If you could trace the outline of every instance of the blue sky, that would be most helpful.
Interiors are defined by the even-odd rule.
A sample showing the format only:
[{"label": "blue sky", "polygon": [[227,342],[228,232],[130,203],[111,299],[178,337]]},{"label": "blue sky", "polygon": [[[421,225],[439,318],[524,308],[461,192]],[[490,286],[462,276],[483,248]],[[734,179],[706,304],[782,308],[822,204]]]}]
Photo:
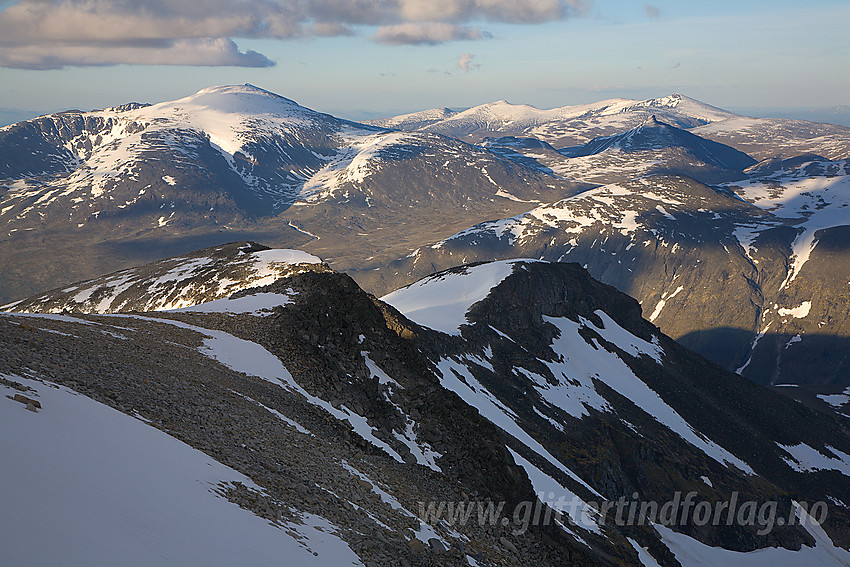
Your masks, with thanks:
[{"label": "blue sky", "polygon": [[[70,108],[95,108],[131,101],[156,102],[188,95],[206,86],[250,82],[316,109],[349,116],[384,115],[440,106],[466,107],[501,99],[547,108],[619,97],[641,99],[679,92],[720,107],[797,108],[850,105],[850,2],[843,0],[784,1],[653,1],[649,3],[603,0],[581,3],[571,0],[563,16],[511,14],[474,11],[447,20],[456,30],[427,44],[374,40],[387,23],[356,15],[333,16],[347,27],[344,32],[297,33],[300,37],[286,38],[287,31],[244,37],[230,34],[237,64],[274,61],[274,66],[246,67],[229,65],[227,60],[210,65],[144,65],[151,59],[145,49],[116,50],[114,37],[109,45],[92,44],[93,51],[122,53],[126,64],[77,65],[72,56],[53,69],[0,68],[0,109],[49,112]],[[63,36],[61,45],[45,31],[43,45],[37,45],[40,30],[29,31],[26,55],[40,54],[25,65],[46,67],[54,64],[42,54],[61,52],[72,38]],[[14,39],[0,40],[0,64],[19,56]],[[14,7],[18,2],[0,2],[0,39]],[[388,23],[419,24],[424,16],[406,14]],[[47,0],[71,10],[77,0]],[[357,0],[322,0],[335,8]],[[559,0],[533,0],[527,4],[550,4]],[[452,39],[460,33],[477,39]],[[444,0],[456,3],[476,0]]]}]

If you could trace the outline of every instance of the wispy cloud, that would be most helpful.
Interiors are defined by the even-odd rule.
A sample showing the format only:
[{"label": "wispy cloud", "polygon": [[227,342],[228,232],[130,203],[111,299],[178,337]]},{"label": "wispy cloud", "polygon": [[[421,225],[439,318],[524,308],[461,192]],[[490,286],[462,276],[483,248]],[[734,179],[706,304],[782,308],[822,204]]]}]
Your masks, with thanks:
[{"label": "wispy cloud", "polygon": [[473,62],[474,56],[472,53],[464,53],[459,56],[457,63],[458,67],[463,71],[468,73],[479,68],[480,64]]},{"label": "wispy cloud", "polygon": [[234,39],[288,39],[311,36],[334,36],[366,33],[372,40],[386,44],[432,44],[461,40],[479,40],[490,36],[482,27],[489,23],[532,24],[561,20],[587,11],[583,0],[392,0],[21,0],[13,4],[0,3],[0,66],[37,69],[57,68],[70,65],[151,64],[266,66],[275,64],[261,53],[239,51]]},{"label": "wispy cloud", "polygon": [[661,9],[656,6],[648,3],[644,5],[644,8],[647,16],[651,18],[656,18],[661,16]]}]

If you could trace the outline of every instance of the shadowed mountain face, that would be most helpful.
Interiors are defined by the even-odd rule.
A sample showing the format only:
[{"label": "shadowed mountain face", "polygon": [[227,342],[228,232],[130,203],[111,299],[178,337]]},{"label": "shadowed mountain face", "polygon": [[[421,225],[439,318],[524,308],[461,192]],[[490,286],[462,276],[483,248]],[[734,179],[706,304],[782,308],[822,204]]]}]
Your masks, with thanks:
[{"label": "shadowed mountain face", "polygon": [[[222,497],[264,520],[242,528],[247,538],[271,523],[279,527],[278,538],[294,538],[310,550],[301,565],[339,564],[330,554],[347,550],[364,563],[438,565],[645,565],[649,556],[660,565],[696,567],[720,553],[727,565],[746,566],[762,563],[841,565],[850,555],[836,545],[850,545],[847,513],[850,437],[846,424],[724,370],[679,345],[642,318],[638,302],[592,279],[580,265],[529,261],[483,263],[436,274],[379,300],[363,291],[349,278],[298,252],[240,243],[172,259],[123,273],[134,304],[166,308],[162,291],[185,289],[183,305],[169,312],[94,314],[102,305],[79,297],[67,315],[0,314],[0,389],[41,403],[33,415],[20,402],[4,398],[0,411],[19,411],[32,418],[29,426],[49,437],[57,434],[53,416],[83,399],[110,406],[144,429],[155,428],[206,454],[214,491],[205,493],[211,507]],[[690,492],[693,503],[753,502],[757,508],[775,502],[777,517],[795,517],[795,502],[823,502],[828,512],[822,527],[754,521],[703,523],[681,499]],[[673,502],[677,521],[638,522],[616,517],[616,502]],[[504,504],[490,521],[447,519],[435,507],[439,503]],[[44,474],[33,474],[34,459],[13,458],[17,479],[35,493]],[[79,465],[79,454],[58,452],[46,474],[62,477]],[[118,293],[115,274],[61,293]],[[127,527],[125,511],[102,500],[97,516]],[[4,444],[4,456],[26,456],[27,446],[10,434]],[[133,524],[114,545],[120,552],[128,537],[146,537],[146,526]],[[198,279],[217,281],[219,293],[198,294]],[[221,286],[242,274],[249,286],[233,293]],[[46,296],[27,304],[44,311],[62,307]],[[521,515],[527,506],[550,510],[536,520]],[[171,511],[176,504],[149,495],[160,510]],[[111,428],[130,448],[143,435],[123,438],[122,428]],[[106,458],[100,472],[108,478],[116,462]],[[75,539],[61,539],[65,553],[75,550]],[[549,520],[552,508],[561,511],[559,524]],[[323,546],[312,525],[323,525]],[[216,525],[215,507],[203,519]],[[72,434],[80,418],[63,424]],[[253,279],[274,268],[269,280]],[[18,554],[16,539],[6,553]]]}]

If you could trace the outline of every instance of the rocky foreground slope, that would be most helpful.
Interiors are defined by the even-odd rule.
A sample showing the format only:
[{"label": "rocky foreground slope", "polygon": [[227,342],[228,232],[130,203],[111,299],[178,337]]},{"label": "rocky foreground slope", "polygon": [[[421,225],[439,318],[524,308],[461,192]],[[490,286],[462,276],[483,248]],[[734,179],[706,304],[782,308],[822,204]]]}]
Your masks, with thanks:
[{"label": "rocky foreground slope", "polygon": [[[275,280],[169,311],[92,314],[106,304],[78,301],[65,307],[41,297],[29,305],[68,313],[0,314],[0,386],[10,397],[1,399],[5,485],[17,485],[33,497],[13,515],[2,515],[4,533],[19,534],[3,553],[33,560],[81,556],[94,528],[109,525],[121,536],[98,550],[107,562],[135,551],[148,564],[166,564],[169,557],[203,557],[210,564],[268,560],[271,549],[294,565],[442,565],[845,565],[850,563],[850,509],[850,430],[837,416],[819,413],[726,371],[688,351],[641,318],[638,302],[592,279],[579,265],[529,261],[509,261],[469,266],[438,274],[380,300],[363,292],[351,279],[318,263],[301,262]],[[695,518],[692,504],[681,525],[616,520],[616,502],[678,502],[689,492],[692,503],[754,502],[753,507],[775,506],[776,517],[714,524]],[[246,257],[270,251],[243,243],[182,258],[187,274],[199,268],[198,258],[219,258],[215,273],[226,274],[225,264],[246,267]],[[162,483],[186,486],[181,499],[156,491],[126,470],[146,471],[158,462],[179,463],[179,472],[164,468]],[[135,304],[169,308],[156,284],[146,301],[140,281],[161,282],[156,273],[174,273],[175,263],[138,269]],[[103,449],[110,443],[132,447],[145,441],[144,459]],[[106,293],[114,277],[66,292]],[[79,490],[96,490],[109,482],[109,496],[74,500]],[[137,513],[128,518],[120,494],[134,495]],[[226,532],[257,545],[228,548]],[[49,514],[57,501],[85,514]],[[74,450],[49,452],[61,439],[75,439]],[[195,520],[205,529],[162,530]],[[812,524],[796,503],[804,503],[823,525]],[[446,504],[472,513],[467,521],[447,510]],[[43,518],[52,517],[51,538],[44,538]],[[803,525],[781,525],[777,518],[807,520]],[[551,508],[562,511],[559,522],[552,521]],[[143,543],[156,540],[162,555]],[[198,282],[182,280],[190,291]]]}]

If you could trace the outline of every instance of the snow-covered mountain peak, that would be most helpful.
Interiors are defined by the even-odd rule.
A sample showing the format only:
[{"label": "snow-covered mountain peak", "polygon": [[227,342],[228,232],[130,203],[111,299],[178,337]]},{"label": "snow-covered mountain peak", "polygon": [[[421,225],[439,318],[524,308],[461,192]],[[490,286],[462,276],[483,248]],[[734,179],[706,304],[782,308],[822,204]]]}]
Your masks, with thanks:
[{"label": "snow-covered mountain peak", "polygon": [[292,100],[252,85],[224,85],[205,88],[191,95],[179,99],[152,104],[131,103],[89,113],[95,116],[100,116],[127,119],[148,123],[182,123],[188,126],[203,127],[205,118],[221,118],[229,114],[234,121],[263,116],[291,119],[300,117],[314,119],[327,116],[300,105]]},{"label": "snow-covered mountain peak", "polygon": [[653,113],[645,120],[641,127],[654,127],[667,126],[667,125],[659,121]]},{"label": "snow-covered mountain peak", "polygon": [[295,104],[292,100],[270,91],[249,83],[239,85],[216,85],[204,88],[198,91],[197,95],[206,94],[239,94],[258,95],[280,100]]},{"label": "snow-covered mountain peak", "polygon": [[510,123],[519,120],[533,120],[539,116],[543,111],[532,106],[519,104],[512,104],[505,100],[499,100],[494,102],[484,104],[465,110],[450,118],[450,120],[462,121],[467,119],[484,120],[497,120],[501,122]]},{"label": "snow-covered mountain peak", "polygon": [[673,94],[644,101],[647,106],[653,106],[675,108],[684,103],[688,103],[703,104],[696,100],[679,93],[673,93]]},{"label": "snow-covered mountain peak", "polygon": [[217,110],[221,112],[260,114],[283,112],[289,113],[296,110],[315,115],[315,112],[300,105],[292,100],[271,92],[249,84],[243,85],[230,85],[214,86],[202,89],[196,93],[174,101],[161,103],[158,107],[165,108],[172,106],[186,105],[195,106],[201,109]]},{"label": "snow-covered mountain peak", "polygon": [[264,132],[272,133],[278,130],[291,131],[310,126],[333,118],[304,107],[289,99],[250,85],[218,86],[203,89],[194,94],[177,100],[164,102],[139,109],[134,114],[136,119],[148,123],[159,123],[169,127],[180,126],[206,133],[214,144],[232,156],[243,147],[248,137]]},{"label": "snow-covered mountain peak", "polygon": [[[308,109],[291,100],[251,85],[227,85],[207,88],[180,99],[149,105],[131,104],[90,112],[71,111],[13,125],[4,132],[6,148],[12,148],[15,156],[0,163],[0,178],[21,179],[16,191],[4,195],[6,203],[3,209],[19,220],[28,213],[36,214],[59,200],[75,212],[72,221],[81,227],[88,223],[90,215],[112,209],[111,200],[120,210],[146,198],[160,185],[185,187],[196,184],[250,195],[259,211],[274,209],[291,201],[299,188],[350,141],[372,135],[378,130]],[[169,215],[154,217],[153,226],[162,227],[168,223]],[[176,200],[159,194],[167,208],[174,208]],[[200,181],[212,172],[220,176],[216,182]],[[40,144],[41,152],[20,147],[31,143]],[[35,197],[37,191],[50,192],[47,198]],[[158,162],[168,164],[165,168],[151,165]],[[19,203],[16,211],[8,201]]]},{"label": "snow-covered mountain peak", "polygon": [[668,124],[657,119],[655,114],[652,114],[640,125],[612,138],[617,140],[616,144],[624,148],[634,145],[661,147],[676,144],[675,137],[674,128]]},{"label": "snow-covered mountain peak", "polygon": [[678,93],[642,101],[634,101],[630,104],[623,105],[618,111],[623,112],[632,112],[638,110],[647,110],[658,109],[664,111],[672,111],[686,115],[705,124],[738,117],[739,115],[710,105]]},{"label": "snow-covered mountain peak", "polygon": [[450,118],[459,112],[446,107],[442,107],[415,112],[391,117],[369,120],[364,123],[383,128],[398,129],[408,131],[420,129],[432,124]]}]

